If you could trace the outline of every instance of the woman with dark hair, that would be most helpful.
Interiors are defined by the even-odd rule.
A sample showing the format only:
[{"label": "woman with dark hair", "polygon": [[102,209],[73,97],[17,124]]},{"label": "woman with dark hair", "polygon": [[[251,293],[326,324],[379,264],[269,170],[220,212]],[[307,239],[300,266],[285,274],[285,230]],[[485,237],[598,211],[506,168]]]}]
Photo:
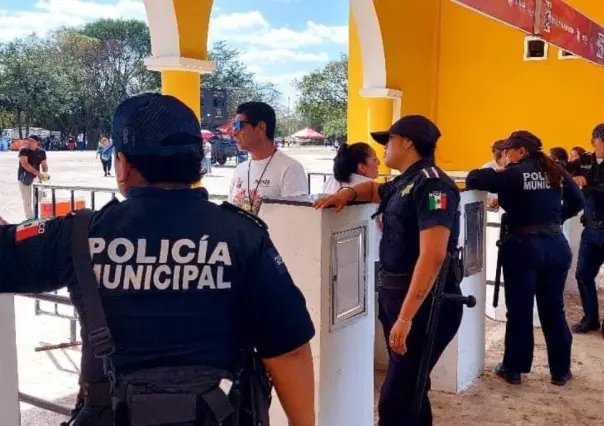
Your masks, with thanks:
[{"label": "woman with dark hair", "polygon": [[526,131],[519,131],[511,134],[503,145],[508,164],[504,170],[481,169],[471,171],[466,179],[467,188],[481,190],[499,194],[499,203],[506,213],[502,221],[508,232],[500,247],[505,285],[504,289],[507,314],[504,357],[503,362],[497,365],[495,374],[512,384],[521,384],[521,373],[529,373],[532,365],[534,345],[533,330],[533,302],[536,297],[539,316],[546,343],[552,384],[564,386],[572,376],[570,367],[572,338],[565,316],[564,307],[564,287],[571,260],[571,253],[568,242],[562,232],[562,225],[564,221],[576,215],[584,208],[584,198],[578,186],[564,169],[542,152],[542,143],[536,136]]},{"label": "woman with dark hair", "polygon": [[549,154],[550,158],[555,162],[559,164],[563,167],[566,168],[568,164],[569,160],[569,156],[567,152],[564,148],[560,147],[555,147],[550,149]]},{"label": "woman with dark hair", "polygon": [[583,154],[587,152],[585,149],[579,146],[574,146],[571,150],[569,161],[570,162],[578,160],[581,156]]},{"label": "woman with dark hair", "polygon": [[344,187],[352,187],[363,182],[376,179],[379,173],[378,169],[380,162],[374,150],[369,144],[363,142],[359,142],[351,145],[345,143],[340,146],[334,161],[334,175],[325,182],[323,193],[330,194],[334,193]]}]

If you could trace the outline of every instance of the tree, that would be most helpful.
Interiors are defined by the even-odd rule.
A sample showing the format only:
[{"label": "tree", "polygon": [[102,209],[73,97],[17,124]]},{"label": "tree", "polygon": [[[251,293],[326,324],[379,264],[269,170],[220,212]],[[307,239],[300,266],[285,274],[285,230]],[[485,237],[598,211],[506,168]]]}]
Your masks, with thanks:
[{"label": "tree", "polygon": [[257,81],[254,73],[249,71],[247,67],[240,59],[241,54],[237,49],[230,46],[223,41],[219,41],[214,44],[208,55],[209,59],[216,62],[216,68],[214,72],[208,75],[202,77],[202,85],[203,89],[220,88],[227,89],[228,102],[227,109],[229,117],[233,117],[239,104],[249,101],[260,101],[265,102],[277,109],[281,94],[274,83],[261,83]]},{"label": "tree", "polygon": [[297,111],[315,128],[320,131],[326,130],[333,134],[329,136],[341,136],[345,134],[345,128],[342,124],[346,122],[346,115],[348,99],[348,78],[347,74],[348,62],[348,56],[343,53],[340,59],[328,62],[325,67],[305,75],[302,79],[295,82],[296,87],[299,92]]}]

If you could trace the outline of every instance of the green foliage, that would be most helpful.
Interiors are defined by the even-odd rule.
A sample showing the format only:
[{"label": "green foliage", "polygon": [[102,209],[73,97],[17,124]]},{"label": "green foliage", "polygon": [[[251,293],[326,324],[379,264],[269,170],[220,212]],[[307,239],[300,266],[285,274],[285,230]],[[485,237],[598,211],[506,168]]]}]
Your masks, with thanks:
[{"label": "green foliage", "polygon": [[343,136],[346,132],[346,114],[348,98],[348,79],[347,75],[348,59],[347,55],[342,55],[339,60],[328,62],[325,67],[305,75],[301,80],[295,82],[299,95],[297,110],[315,129],[331,134],[325,136]]},{"label": "green foliage", "polygon": [[256,77],[240,59],[241,53],[239,50],[230,46],[223,41],[219,41],[214,44],[208,55],[209,59],[216,62],[216,69],[212,74],[202,77],[202,88],[226,88],[228,91],[228,116],[233,117],[239,104],[250,101],[263,101],[276,108],[280,98],[281,94],[274,83],[264,83],[257,81]]}]

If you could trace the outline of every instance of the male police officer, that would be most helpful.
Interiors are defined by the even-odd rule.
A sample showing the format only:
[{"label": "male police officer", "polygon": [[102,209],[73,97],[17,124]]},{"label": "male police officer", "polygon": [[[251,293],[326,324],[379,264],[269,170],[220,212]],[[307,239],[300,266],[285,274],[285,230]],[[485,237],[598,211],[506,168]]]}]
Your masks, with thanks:
[{"label": "male police officer", "polygon": [[[116,175],[120,191],[128,199],[122,203],[114,201],[92,216],[88,239],[93,268],[116,350],[111,360],[118,376],[143,369],[172,368],[174,377],[180,374],[178,369],[190,366],[231,371],[240,363],[242,349],[250,346],[259,354],[269,372],[291,424],[298,426],[314,425],[314,385],[312,360],[309,341],[315,332],[302,295],[296,287],[261,222],[230,205],[218,206],[204,199],[202,192],[189,186],[200,179],[200,125],[193,112],[176,98],[154,94],[145,94],[128,99],[117,108],[113,122],[112,134],[116,152]],[[76,274],[80,270],[71,250],[74,225],[80,217],[78,213],[64,218],[26,223],[18,226],[0,226],[0,292],[28,293],[50,291],[66,286],[82,321],[83,354],[82,373],[86,405],[76,420],[75,425],[113,425],[106,379],[100,364],[93,356],[87,325],[89,321],[82,285]],[[230,386],[221,386],[224,393],[229,394]]]},{"label": "male police officer", "polygon": [[[317,200],[316,207],[336,206],[337,213],[349,202],[355,200],[381,203],[377,213],[383,213],[383,235],[380,243],[379,312],[389,350],[389,363],[386,377],[381,390],[379,405],[379,426],[432,425],[432,416],[428,396],[429,382],[423,395],[415,394],[421,360],[427,337],[426,333],[433,297],[431,291],[447,254],[455,252],[459,231],[459,218],[457,212],[460,199],[459,191],[453,181],[434,164],[434,153],[440,132],[434,123],[422,116],[407,116],[394,123],[389,131],[372,133],[372,137],[379,143],[386,146],[385,163],[388,167],[399,170],[402,174],[389,183],[380,184],[371,181],[359,184],[351,188],[344,188],[332,196]],[[446,300],[441,308],[429,370],[430,372],[458,330],[462,317],[462,306]],[[460,295],[459,282],[453,273],[445,286],[447,293]],[[422,410],[419,418],[414,418],[412,407],[416,397],[423,398]]]},{"label": "male police officer", "polygon": [[604,122],[595,127],[592,133],[592,144],[594,148],[594,153],[581,153],[580,158],[568,164],[568,171],[575,176],[575,180],[582,189],[585,197],[585,208],[582,222],[585,228],[582,233],[577,264],[576,275],[584,312],[584,316],[580,322],[572,327],[574,333],[585,333],[600,330],[599,306],[595,280],[604,261],[604,164]]}]

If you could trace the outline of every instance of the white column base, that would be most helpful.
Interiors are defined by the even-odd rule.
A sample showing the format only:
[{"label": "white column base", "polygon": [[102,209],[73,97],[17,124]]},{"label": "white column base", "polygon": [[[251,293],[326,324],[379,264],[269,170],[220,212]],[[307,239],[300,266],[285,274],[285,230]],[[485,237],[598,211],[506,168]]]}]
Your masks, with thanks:
[{"label": "white column base", "polygon": [[18,399],[18,367],[17,360],[14,295],[0,295],[0,414],[2,418],[1,422],[2,426],[20,426],[20,409]]}]

